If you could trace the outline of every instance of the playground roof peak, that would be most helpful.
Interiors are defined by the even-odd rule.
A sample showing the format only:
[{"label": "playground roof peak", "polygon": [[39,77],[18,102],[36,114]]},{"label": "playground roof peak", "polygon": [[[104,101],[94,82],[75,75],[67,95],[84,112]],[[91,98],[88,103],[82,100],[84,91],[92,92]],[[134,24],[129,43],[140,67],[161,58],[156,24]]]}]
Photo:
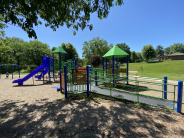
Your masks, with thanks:
[{"label": "playground roof peak", "polygon": [[116,58],[123,58],[127,56],[128,55],[130,55],[124,51],[117,46],[116,45],[108,51],[103,57],[104,58],[110,58],[114,56]]},{"label": "playground roof peak", "polygon": [[60,46],[56,48],[52,53],[55,53],[59,54],[60,53],[67,54],[67,52]]}]

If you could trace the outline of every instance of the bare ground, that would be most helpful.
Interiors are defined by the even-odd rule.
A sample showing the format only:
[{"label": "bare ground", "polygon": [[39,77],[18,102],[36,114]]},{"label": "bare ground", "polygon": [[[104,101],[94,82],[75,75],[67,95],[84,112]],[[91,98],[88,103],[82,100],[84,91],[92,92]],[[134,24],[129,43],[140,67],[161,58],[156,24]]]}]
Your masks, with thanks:
[{"label": "bare ground", "polygon": [[[72,137],[76,138],[83,137],[91,137],[95,138],[108,137],[128,137],[132,138],[136,137],[184,137],[184,115],[171,110],[164,109],[156,107],[141,105],[114,99],[103,96],[102,98],[98,99],[91,97],[97,97],[96,95],[91,93],[89,99],[80,98],[76,98],[71,95],[68,97],[72,97],[66,100],[61,93],[56,91],[56,89],[51,87],[60,85],[57,83],[48,83],[43,85],[43,81],[34,81],[34,86],[32,78],[25,82],[23,86],[17,86],[17,84],[12,84],[12,79],[4,79],[3,76],[0,80],[0,137],[51,137]],[[141,93],[150,93],[145,91]],[[16,75],[14,79],[18,78]],[[151,87],[150,85],[145,87]]]}]

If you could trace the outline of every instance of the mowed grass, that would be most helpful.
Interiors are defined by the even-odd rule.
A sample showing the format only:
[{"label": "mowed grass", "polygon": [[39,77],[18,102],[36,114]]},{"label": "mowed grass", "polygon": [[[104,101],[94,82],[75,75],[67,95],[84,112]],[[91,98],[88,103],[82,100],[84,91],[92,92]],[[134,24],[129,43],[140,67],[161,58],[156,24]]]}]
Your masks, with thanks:
[{"label": "mowed grass", "polygon": [[[165,75],[166,77],[167,75],[168,80],[173,80],[180,81],[178,80],[184,81],[184,60],[174,60],[172,61],[166,61],[155,63],[148,63],[144,62],[136,63],[129,63],[129,71],[138,71],[138,74],[136,75],[143,77],[147,77],[163,79]],[[124,64],[120,67],[122,68],[126,68],[126,64]],[[143,70],[141,72],[141,65]]]}]

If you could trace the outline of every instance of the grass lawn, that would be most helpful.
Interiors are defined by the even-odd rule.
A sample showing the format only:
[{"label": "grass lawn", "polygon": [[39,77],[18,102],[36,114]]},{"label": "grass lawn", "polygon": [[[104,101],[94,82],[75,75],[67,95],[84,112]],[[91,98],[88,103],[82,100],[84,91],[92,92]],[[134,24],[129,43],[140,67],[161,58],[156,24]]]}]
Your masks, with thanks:
[{"label": "grass lawn", "polygon": [[[136,75],[143,77],[147,77],[163,79],[165,75],[166,76],[168,77],[168,80],[174,80],[178,81],[180,80],[184,81],[184,60],[174,60],[172,61],[167,61],[155,63],[148,63],[144,62],[138,63],[130,63],[129,66],[129,70],[132,71],[138,71],[138,74]],[[126,64],[124,64],[120,67],[122,68],[126,68]],[[142,66],[143,71],[141,73],[141,64]]]}]

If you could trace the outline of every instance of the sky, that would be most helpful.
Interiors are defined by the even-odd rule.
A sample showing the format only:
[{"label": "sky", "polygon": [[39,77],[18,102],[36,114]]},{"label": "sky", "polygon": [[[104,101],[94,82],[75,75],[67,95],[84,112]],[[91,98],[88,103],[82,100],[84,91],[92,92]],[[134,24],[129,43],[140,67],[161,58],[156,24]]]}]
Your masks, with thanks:
[{"label": "sky", "polygon": [[[183,19],[184,11],[184,0],[124,0],[124,5],[111,7],[109,14],[107,18],[100,20],[97,16],[97,12],[92,14],[89,24],[93,24],[93,29],[91,32],[88,27],[83,30],[79,29],[74,37],[72,30],[67,28],[66,26],[61,27],[54,31],[49,27],[45,27],[45,25],[39,25],[34,27],[39,41],[47,44],[51,47],[49,48],[61,46],[61,43],[71,43],[76,49],[81,59],[82,57],[82,49],[84,41],[88,41],[93,39],[94,37],[98,37],[107,41],[109,46],[111,42],[114,46],[118,43],[125,43],[129,46],[131,51],[140,52],[144,45],[151,44],[155,49],[157,45],[161,45],[165,48],[175,43],[184,43],[184,17]],[[7,37],[17,37],[21,38],[25,41],[35,40],[29,38],[26,32],[25,32],[19,27],[9,24],[8,23],[8,28],[4,29]]]}]

